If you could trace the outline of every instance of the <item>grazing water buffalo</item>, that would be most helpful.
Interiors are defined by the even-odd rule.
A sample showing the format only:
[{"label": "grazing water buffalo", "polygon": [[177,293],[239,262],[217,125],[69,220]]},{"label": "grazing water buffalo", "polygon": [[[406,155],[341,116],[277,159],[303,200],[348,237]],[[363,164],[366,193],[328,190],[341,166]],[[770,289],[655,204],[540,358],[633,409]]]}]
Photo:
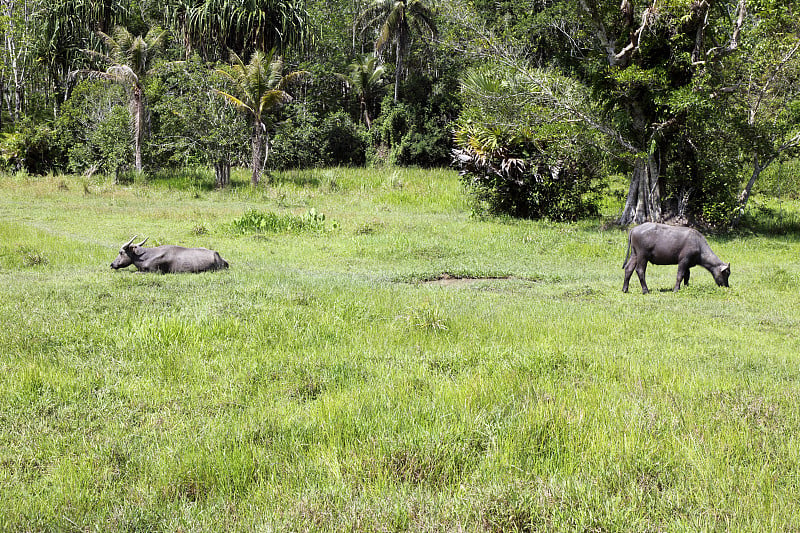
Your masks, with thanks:
[{"label": "grazing water buffalo", "polygon": [[174,273],[193,273],[228,268],[228,264],[217,252],[204,248],[187,248],[171,245],[166,245],[149,248],[143,248],[147,238],[137,244],[132,244],[135,236],[123,246],[117,257],[111,264],[111,268],[117,269],[126,267],[132,264],[140,271],[145,272]]},{"label": "grazing water buffalo", "polygon": [[653,223],[644,223],[634,228],[629,232],[626,259],[623,267],[625,271],[623,292],[627,292],[631,275],[635,268],[644,294],[649,292],[645,279],[646,266],[648,262],[659,265],[678,264],[677,280],[673,290],[678,292],[682,280],[688,286],[691,266],[699,265],[710,271],[718,285],[728,287],[728,280],[730,273],[730,265],[723,262],[714,254],[706,240],[698,231],[690,228]]}]

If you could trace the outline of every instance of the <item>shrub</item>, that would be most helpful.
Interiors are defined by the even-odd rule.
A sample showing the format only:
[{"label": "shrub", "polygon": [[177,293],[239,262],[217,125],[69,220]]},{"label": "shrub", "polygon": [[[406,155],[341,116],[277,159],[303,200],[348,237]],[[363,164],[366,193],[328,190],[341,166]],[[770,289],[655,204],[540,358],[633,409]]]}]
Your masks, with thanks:
[{"label": "shrub", "polygon": [[313,113],[307,112],[305,113],[298,113],[278,125],[277,129],[271,140],[270,152],[266,162],[267,167],[272,170],[284,170],[296,168],[313,168],[322,165],[322,160],[319,135],[319,118]]},{"label": "shrub", "polygon": [[43,174],[57,169],[63,157],[57,134],[51,126],[47,124],[35,123],[31,118],[25,118],[18,126],[15,132],[0,135],[0,160],[4,169],[17,171],[23,170],[30,174]]},{"label": "shrub", "polygon": [[368,142],[368,136],[362,126],[356,124],[345,111],[339,111],[321,119],[313,113],[304,111],[281,123],[272,139],[270,155],[267,164],[271,170],[283,170],[301,168],[311,168],[327,166],[353,166],[365,164]]},{"label": "shrub", "polygon": [[431,110],[402,103],[392,102],[389,96],[383,102],[384,112],[374,122],[372,140],[377,163],[387,163],[392,165],[430,167],[446,165],[449,161],[451,146],[451,137],[448,120],[441,120],[435,117],[430,117]]},{"label": "shrub", "polygon": [[456,136],[458,149],[454,151],[454,164],[459,168],[462,180],[476,199],[476,211],[494,215],[508,215],[516,217],[536,219],[571,220],[599,214],[602,186],[599,177],[598,157],[590,150],[548,145],[544,140],[499,130],[491,131],[483,126],[469,122],[459,126]]},{"label": "shrub", "polygon": [[282,214],[252,210],[247,211],[242,217],[233,222],[232,229],[234,233],[249,234],[280,233],[297,233],[307,231],[319,231],[324,229],[325,215],[312,208],[304,215]]},{"label": "shrub", "polygon": [[368,136],[366,132],[361,126],[356,124],[346,112],[339,111],[323,119],[319,133],[324,166],[360,166],[365,164],[368,140]]},{"label": "shrub", "polygon": [[119,171],[132,162],[133,158],[130,124],[130,114],[127,108],[127,100],[120,86],[94,80],[84,80],[77,85],[69,98],[61,108],[61,114],[55,123],[58,138],[66,157],[65,165],[70,172],[81,172],[92,168],[107,172]]}]

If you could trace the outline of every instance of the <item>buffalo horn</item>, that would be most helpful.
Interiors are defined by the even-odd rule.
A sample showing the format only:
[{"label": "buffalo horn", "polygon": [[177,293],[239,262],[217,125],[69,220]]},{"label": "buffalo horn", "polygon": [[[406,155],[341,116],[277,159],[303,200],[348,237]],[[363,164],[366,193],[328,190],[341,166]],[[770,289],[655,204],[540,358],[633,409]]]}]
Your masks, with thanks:
[{"label": "buffalo horn", "polygon": [[143,244],[147,241],[148,237],[145,238],[145,239],[137,244],[136,243],[137,248],[139,246],[145,245]]},{"label": "buffalo horn", "polygon": [[134,235],[127,243],[122,246],[123,249],[129,247],[133,241],[137,236],[138,235]]}]

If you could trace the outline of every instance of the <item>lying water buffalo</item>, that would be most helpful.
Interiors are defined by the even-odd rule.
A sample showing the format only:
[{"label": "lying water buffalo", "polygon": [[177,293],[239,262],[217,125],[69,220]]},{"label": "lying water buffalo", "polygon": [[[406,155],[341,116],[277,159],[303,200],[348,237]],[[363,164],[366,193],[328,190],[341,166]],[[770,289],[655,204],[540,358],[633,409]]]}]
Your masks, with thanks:
[{"label": "lying water buffalo", "polygon": [[193,273],[228,268],[228,264],[217,252],[204,248],[187,248],[171,245],[166,245],[149,248],[143,248],[147,238],[137,244],[132,244],[135,236],[123,246],[117,257],[110,266],[115,269],[124,268],[132,264],[140,271],[145,272],[174,273]]},{"label": "lying water buffalo", "polygon": [[678,264],[677,280],[673,290],[678,292],[682,280],[688,286],[690,275],[690,268],[698,264],[710,271],[719,286],[729,287],[730,265],[723,262],[714,254],[706,240],[698,231],[690,228],[653,223],[644,223],[632,229],[628,236],[628,248],[624,265],[625,274],[623,288],[623,292],[627,292],[631,275],[635,268],[644,294],[649,292],[645,279],[646,266],[648,262],[659,265]]}]

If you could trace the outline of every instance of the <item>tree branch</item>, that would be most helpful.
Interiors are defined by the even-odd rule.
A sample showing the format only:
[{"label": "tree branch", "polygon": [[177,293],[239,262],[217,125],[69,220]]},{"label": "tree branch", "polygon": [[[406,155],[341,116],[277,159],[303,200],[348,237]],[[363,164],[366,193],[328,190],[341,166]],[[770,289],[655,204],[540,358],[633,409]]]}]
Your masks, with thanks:
[{"label": "tree branch", "polygon": [[[618,53],[616,50],[616,43],[609,37],[605,26],[595,4],[587,2],[587,0],[580,0],[580,4],[589,16],[595,28],[596,34],[606,52],[610,66],[626,67],[630,64],[633,54],[639,49],[641,36],[645,29],[650,25],[653,13],[655,12],[657,0],[653,0],[653,5],[642,12],[639,27],[631,32],[630,41]],[[624,1],[621,6],[623,14],[632,15],[630,12],[630,4]],[[629,15],[628,20],[632,22],[633,18]]]}]

